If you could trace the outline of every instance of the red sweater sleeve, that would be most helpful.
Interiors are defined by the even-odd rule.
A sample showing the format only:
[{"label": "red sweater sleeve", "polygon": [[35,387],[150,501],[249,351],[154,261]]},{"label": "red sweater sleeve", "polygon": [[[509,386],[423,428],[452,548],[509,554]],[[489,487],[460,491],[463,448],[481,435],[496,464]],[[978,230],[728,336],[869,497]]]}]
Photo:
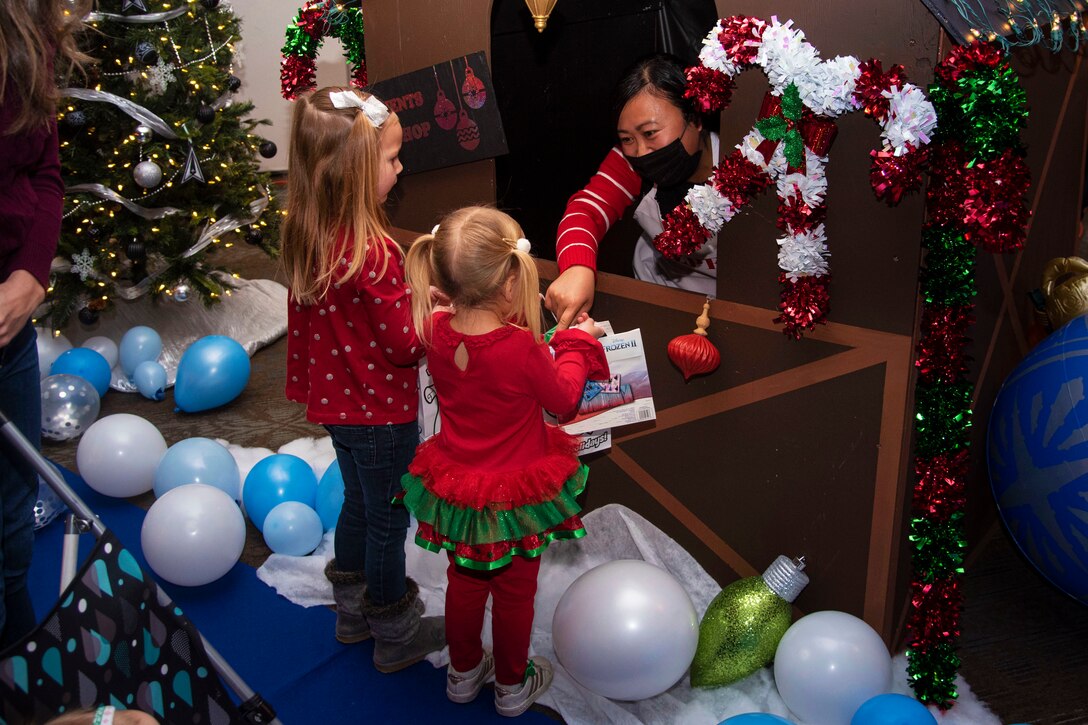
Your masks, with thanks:
[{"label": "red sweater sleeve", "polygon": [[357,287],[364,303],[368,305],[367,313],[376,342],[384,355],[393,365],[404,366],[413,365],[421,359],[425,351],[415,332],[411,311],[411,290],[404,276],[404,258],[391,239],[383,239],[369,250],[358,279]]},{"label": "red sweater sleeve", "polygon": [[601,343],[582,330],[568,330],[555,334],[551,343],[556,347],[554,359],[546,344],[534,344],[528,353],[524,369],[532,394],[543,407],[563,420],[572,416],[576,411],[581,400],[586,380],[590,378],[607,378],[609,374],[607,361]]},{"label": "red sweater sleeve", "polygon": [[575,265],[582,265],[595,269],[599,243],[612,224],[619,220],[641,190],[642,181],[618,148],[614,147],[605,158],[596,173],[582,190],[575,193],[568,201],[564,215],[559,224],[556,245],[556,257],[560,273]]}]

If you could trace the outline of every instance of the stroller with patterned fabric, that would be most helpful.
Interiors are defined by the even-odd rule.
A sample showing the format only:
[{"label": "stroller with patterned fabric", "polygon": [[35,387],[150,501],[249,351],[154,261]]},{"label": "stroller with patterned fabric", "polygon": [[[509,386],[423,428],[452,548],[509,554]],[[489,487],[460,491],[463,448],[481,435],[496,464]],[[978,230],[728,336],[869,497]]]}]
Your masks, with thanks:
[{"label": "stroller with patterned fabric", "polygon": [[[198,723],[205,725],[278,722],[271,707],[249,688],[134,558],[66,483],[61,475],[0,411],[0,437],[36,470],[69,508],[62,563],[60,599],[35,630],[0,654],[0,725],[43,722],[61,712],[102,705],[143,710],[165,723]],[[98,542],[83,565],[76,571],[79,534],[91,530]]]}]

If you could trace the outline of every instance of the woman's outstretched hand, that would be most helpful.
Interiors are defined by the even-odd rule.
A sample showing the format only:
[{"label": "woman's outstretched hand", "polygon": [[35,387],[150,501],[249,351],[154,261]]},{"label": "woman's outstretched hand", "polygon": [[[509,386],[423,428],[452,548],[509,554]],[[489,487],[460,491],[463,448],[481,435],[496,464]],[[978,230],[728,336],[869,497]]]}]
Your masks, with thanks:
[{"label": "woman's outstretched hand", "polygon": [[559,275],[548,288],[545,295],[545,305],[555,315],[557,322],[557,330],[564,330],[577,323],[579,316],[588,312],[593,303],[595,287],[595,271],[589,267],[577,265],[569,268]]}]

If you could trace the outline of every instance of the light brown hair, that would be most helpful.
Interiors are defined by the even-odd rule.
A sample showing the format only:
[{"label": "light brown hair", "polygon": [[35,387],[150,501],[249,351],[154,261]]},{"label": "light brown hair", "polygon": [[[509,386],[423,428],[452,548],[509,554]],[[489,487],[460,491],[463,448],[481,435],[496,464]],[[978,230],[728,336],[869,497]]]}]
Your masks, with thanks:
[{"label": "light brown hair", "polygon": [[[420,339],[429,340],[431,315],[433,308],[429,287],[434,286],[449,298],[454,308],[479,308],[490,309],[528,328],[538,338],[541,333],[539,306],[539,276],[531,255],[517,248],[517,240],[525,235],[523,230],[512,217],[494,208],[475,206],[458,209],[442,219],[435,233],[420,236],[408,250],[406,265],[406,276],[413,291],[412,302],[413,322]],[[516,275],[513,299],[510,309],[504,309],[501,291],[511,272]]]},{"label": "light brown hair", "polygon": [[8,127],[0,130],[1,134],[12,134],[47,125],[55,116],[58,97],[56,73],[66,80],[73,70],[82,70],[82,65],[92,60],[78,49],[75,33],[82,27],[82,19],[93,5],[91,0],[1,0],[0,5],[0,104],[9,102],[12,93],[21,100],[21,108]]},{"label": "light brown hair", "polygon": [[[369,240],[388,236],[389,223],[377,191],[381,129],[373,125],[362,110],[354,107],[338,109],[331,104],[330,93],[348,90],[365,99],[371,95],[356,89],[326,87],[298,99],[293,112],[290,143],[286,214],[281,230],[282,262],[293,297],[304,304],[312,304],[324,296],[333,283],[351,279],[359,273],[371,250]],[[381,255],[381,275],[385,271],[389,256]],[[343,249],[338,248],[342,234],[350,234]],[[347,258],[350,264],[340,265],[340,258]]]}]

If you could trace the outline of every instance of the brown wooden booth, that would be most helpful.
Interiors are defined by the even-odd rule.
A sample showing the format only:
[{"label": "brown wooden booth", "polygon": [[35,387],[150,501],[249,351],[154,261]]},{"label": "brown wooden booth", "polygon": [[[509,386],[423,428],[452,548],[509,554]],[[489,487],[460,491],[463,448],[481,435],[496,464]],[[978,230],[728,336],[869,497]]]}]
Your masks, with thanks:
[{"label": "brown wooden booth", "polygon": [[[702,301],[696,295],[601,273],[593,315],[620,330],[642,328],[659,418],[652,426],[616,429],[612,451],[592,460],[587,505],[591,508],[617,501],[635,510],[683,544],[721,584],[761,572],[778,554],[806,555],[812,582],[796,602],[801,613],[834,608],[862,616],[895,647],[905,614],[910,568],[905,532],[912,480],[913,351],[918,317],[917,285],[923,205],[917,193],[893,208],[875,199],[868,182],[869,150],[879,145],[879,128],[859,112],[839,119],[839,136],[830,152],[827,235],[832,254],[831,321],[800,341],[788,340],[772,322],[778,300],[775,196],[765,194],[721,231],[719,297],[711,306],[711,338],[723,354],[716,373],[686,383],[665,354],[668,340],[691,330]],[[1034,213],[1027,249],[1013,256],[979,256],[974,358],[977,377],[973,447],[975,474],[970,486],[969,533],[973,543],[994,527],[995,513],[985,474],[984,435],[988,410],[1004,376],[1028,348],[1028,291],[1036,287],[1047,259],[1074,254],[1081,201],[1088,91],[1079,55],[1027,48],[1013,56],[1029,98],[1031,117],[1025,136],[1034,182],[1029,201]],[[932,68],[952,45],[920,0],[729,2],[717,1],[718,15],[748,14],[793,19],[824,58],[846,54],[904,65],[911,81],[925,88],[932,80]],[[362,4],[371,80],[390,77],[482,49],[491,54],[490,22],[495,5],[523,0],[369,0]],[[500,202],[493,159],[404,177],[399,183],[393,223],[406,230],[429,230],[441,213],[466,204]],[[721,119],[723,149],[737,143],[755,119],[767,80],[755,69],[740,76],[733,103]],[[592,53],[608,53],[607,35],[580,62],[592,65]],[[608,97],[614,78],[600,78],[601,98]],[[541,261],[542,275],[552,279],[555,264]]]}]

